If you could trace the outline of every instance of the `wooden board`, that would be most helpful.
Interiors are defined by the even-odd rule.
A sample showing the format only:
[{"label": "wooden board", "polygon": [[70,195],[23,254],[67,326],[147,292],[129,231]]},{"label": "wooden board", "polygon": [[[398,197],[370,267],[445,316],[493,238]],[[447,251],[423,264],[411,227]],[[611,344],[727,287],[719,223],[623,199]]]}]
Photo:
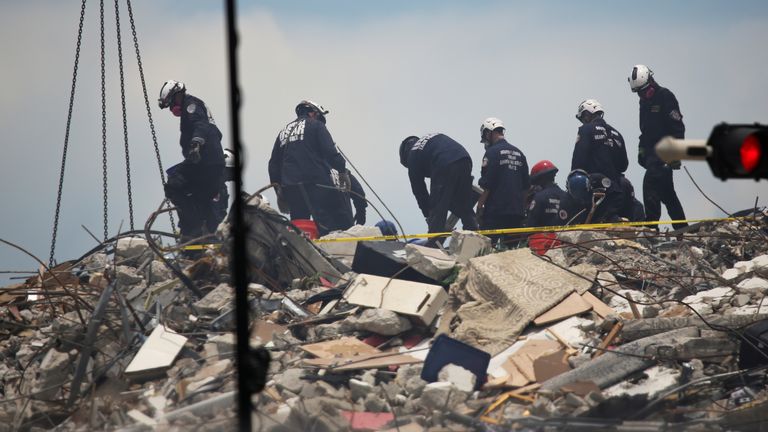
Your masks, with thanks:
[{"label": "wooden board", "polygon": [[592,306],[574,291],[562,301],[547,311],[543,313],[533,320],[535,325],[541,325],[557,321],[586,312],[592,309]]},{"label": "wooden board", "polygon": [[378,354],[374,355],[364,355],[342,358],[323,358],[303,360],[303,364],[309,366],[313,366],[336,371],[342,371],[364,369],[374,369],[409,364],[422,363],[422,360],[407,354]]},{"label": "wooden board", "polygon": [[339,339],[300,346],[302,350],[311,354],[321,359],[332,359],[347,358],[364,355],[369,355],[380,354],[381,351],[372,346],[365,343],[353,337],[343,337]]},{"label": "wooden board", "polygon": [[616,311],[614,310],[591,293],[588,291],[581,295],[582,299],[591,305],[593,310],[596,314],[602,318],[605,318],[610,315],[617,315]]}]

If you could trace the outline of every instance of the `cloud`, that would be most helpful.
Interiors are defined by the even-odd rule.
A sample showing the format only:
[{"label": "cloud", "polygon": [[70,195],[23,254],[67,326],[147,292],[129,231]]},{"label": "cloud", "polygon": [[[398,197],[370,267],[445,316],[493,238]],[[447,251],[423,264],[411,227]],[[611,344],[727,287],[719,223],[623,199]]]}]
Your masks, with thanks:
[{"label": "cloud", "polygon": [[[496,115],[508,125],[507,138],[527,155],[530,165],[546,157],[567,173],[578,122],[572,117],[580,100],[597,97],[607,109],[606,119],[626,137],[632,162],[638,137],[637,99],[628,89],[626,78],[633,63],[649,63],[660,82],[677,93],[690,138],[705,138],[719,121],[765,121],[768,116],[763,72],[768,64],[768,53],[753,46],[768,37],[764,14],[727,14],[716,28],[698,25],[690,18],[649,20],[648,14],[628,14],[614,6],[594,11],[596,19],[588,21],[591,11],[534,3],[512,4],[499,2],[488,8],[455,4],[367,15],[362,19],[328,14],[319,18],[284,8],[264,9],[252,4],[240,10],[240,76],[243,95],[243,140],[247,148],[246,187],[252,191],[268,182],[266,165],[277,131],[293,118],[293,108],[300,99],[314,99],[331,109],[328,126],[336,141],[402,221],[407,231],[418,232],[426,229],[395,151],[403,136],[441,131],[467,146],[475,162],[476,177],[483,151],[477,132],[483,118]],[[46,258],[65,126],[79,7],[63,2],[26,2],[5,5],[0,25],[3,59],[0,118],[5,153],[0,162],[6,204],[0,218],[0,236],[22,243]],[[226,139],[230,140],[223,11],[201,3],[180,10],[170,2],[142,2],[134,5],[152,113],[165,167],[179,161],[178,120],[156,107],[155,97],[163,80],[184,80],[192,93],[207,101]],[[88,5],[71,136],[58,250],[60,259],[74,257],[96,243],[78,226],[82,223],[101,236],[101,119],[98,46],[98,6]],[[138,76],[126,12],[122,10],[134,205],[138,227],[162,200],[162,192]],[[110,187],[110,234],[127,227],[125,173],[114,28],[111,22],[107,26],[108,127]],[[704,164],[687,163],[698,183],[712,198],[731,211],[751,206],[765,183],[717,181]],[[719,215],[683,174],[676,175],[676,186],[689,217],[707,217]],[[36,266],[13,251],[0,250],[3,266]],[[629,178],[641,190],[643,170],[631,163]],[[696,3],[674,8],[695,10]]]}]

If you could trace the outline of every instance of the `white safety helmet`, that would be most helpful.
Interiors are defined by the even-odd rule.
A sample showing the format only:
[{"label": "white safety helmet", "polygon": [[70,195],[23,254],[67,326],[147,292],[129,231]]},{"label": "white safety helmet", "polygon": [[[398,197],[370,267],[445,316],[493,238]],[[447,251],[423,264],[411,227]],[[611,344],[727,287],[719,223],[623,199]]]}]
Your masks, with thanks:
[{"label": "white safety helmet", "polygon": [[499,119],[494,117],[490,117],[485,119],[481,125],[480,129],[481,137],[481,142],[483,142],[483,137],[486,130],[493,131],[500,128],[505,129],[503,122]]},{"label": "white safety helmet", "polygon": [[169,107],[175,95],[180,92],[184,92],[186,88],[184,83],[172,80],[168,80],[162,86],[158,100],[158,104],[161,109]]},{"label": "white safety helmet", "polygon": [[301,115],[301,113],[308,111],[313,111],[318,113],[322,116],[326,115],[330,112],[321,105],[310,100],[303,100],[296,106],[295,111],[297,115]]},{"label": "white safety helmet", "polygon": [[653,75],[653,73],[647,66],[643,65],[635,65],[632,70],[631,75],[627,78],[632,92],[636,92],[644,90],[649,84]]},{"label": "white safety helmet", "polygon": [[582,117],[585,112],[587,112],[594,115],[598,113],[603,114],[604,110],[601,104],[596,100],[592,99],[588,99],[581,102],[578,107],[576,117],[578,120],[583,121]]}]

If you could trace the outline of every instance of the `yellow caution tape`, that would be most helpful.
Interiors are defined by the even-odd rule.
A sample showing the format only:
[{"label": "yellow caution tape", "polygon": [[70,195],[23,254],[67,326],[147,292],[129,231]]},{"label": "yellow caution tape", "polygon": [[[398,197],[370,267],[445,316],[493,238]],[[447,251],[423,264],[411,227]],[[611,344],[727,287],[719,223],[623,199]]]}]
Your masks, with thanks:
[{"label": "yellow caution tape", "polygon": [[216,249],[221,247],[221,244],[193,244],[195,245],[190,245],[184,246],[179,249],[183,250],[197,250],[212,249]]},{"label": "yellow caution tape", "polygon": [[[744,217],[737,218],[730,217],[728,218],[692,219],[658,221],[624,222],[584,224],[579,225],[561,226],[530,227],[484,230],[478,230],[473,232],[484,235],[516,234],[527,233],[590,230],[623,227],[639,227],[653,225],[691,223],[734,221],[746,218]],[[451,236],[452,232],[440,232],[438,233],[429,233],[402,235],[389,235],[358,237],[346,237],[318,239],[314,240],[315,243],[328,243],[362,241],[377,241],[398,240],[404,238],[430,238]]]}]

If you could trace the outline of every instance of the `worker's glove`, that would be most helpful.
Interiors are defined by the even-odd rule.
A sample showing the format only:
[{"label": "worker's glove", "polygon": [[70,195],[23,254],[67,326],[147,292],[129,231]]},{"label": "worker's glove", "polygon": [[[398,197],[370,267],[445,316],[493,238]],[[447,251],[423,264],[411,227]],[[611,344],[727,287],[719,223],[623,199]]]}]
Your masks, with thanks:
[{"label": "worker's glove", "polygon": [[346,192],[350,192],[351,190],[351,179],[349,173],[350,172],[339,173],[339,188],[344,191]]},{"label": "worker's glove", "polygon": [[641,167],[646,168],[645,164],[646,160],[644,148],[640,147],[638,149],[638,163]]},{"label": "worker's glove", "polygon": [[194,137],[191,141],[190,146],[190,150],[188,154],[187,159],[190,163],[196,164],[200,162],[201,158],[201,149],[205,142],[204,138],[198,137]]},{"label": "worker's glove", "polygon": [[366,211],[363,209],[357,211],[354,217],[355,223],[358,225],[365,225],[366,219]]},{"label": "worker's glove", "polygon": [[673,161],[666,164],[673,170],[680,170],[682,165],[680,161]]}]

